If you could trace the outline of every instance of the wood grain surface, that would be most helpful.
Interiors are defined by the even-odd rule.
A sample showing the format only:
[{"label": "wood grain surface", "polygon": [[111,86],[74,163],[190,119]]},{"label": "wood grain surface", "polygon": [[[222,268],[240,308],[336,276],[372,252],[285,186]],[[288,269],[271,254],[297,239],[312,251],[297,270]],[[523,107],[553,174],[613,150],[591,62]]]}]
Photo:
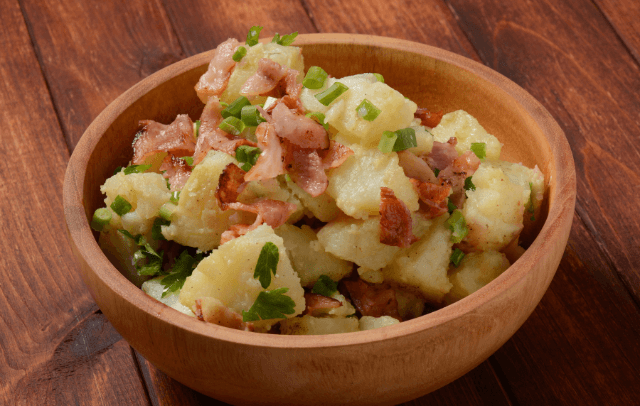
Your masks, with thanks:
[{"label": "wood grain surface", "polygon": [[558,120],[571,144],[578,171],[578,199],[575,220],[565,256],[547,294],[529,320],[493,357],[459,380],[410,404],[635,404],[640,397],[640,269],[636,262],[640,249],[638,216],[640,107],[640,8],[635,0],[496,1],[442,0],[387,2],[326,1],[283,1],[274,9],[258,1],[182,2],[173,0],[120,2],[0,0],[0,118],[3,161],[0,165],[0,238],[0,404],[116,404],[193,405],[213,402],[165,376],[128,347],[99,312],[80,279],[65,237],[60,189],[66,163],[81,134],[103,108],[137,81],[181,58],[210,49],[230,36],[243,38],[249,25],[264,25],[264,35],[294,31],[366,33],[408,39],[447,49],[491,66],[532,93]]}]

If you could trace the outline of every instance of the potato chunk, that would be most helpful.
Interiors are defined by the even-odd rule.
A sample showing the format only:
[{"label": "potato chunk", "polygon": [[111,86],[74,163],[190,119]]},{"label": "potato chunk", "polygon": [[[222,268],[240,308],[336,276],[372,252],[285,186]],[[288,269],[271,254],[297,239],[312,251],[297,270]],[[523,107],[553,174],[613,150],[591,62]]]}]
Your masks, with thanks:
[{"label": "potato chunk", "polygon": [[262,225],[242,236],[234,239],[222,245],[199,263],[192,275],[188,277],[180,294],[180,303],[192,309],[196,299],[210,297],[217,299],[225,306],[241,315],[243,310],[248,311],[254,303],[259,293],[264,290],[258,280],[253,277],[256,264],[261,251],[266,242],[273,242],[279,249],[279,259],[276,274],[272,276],[271,284],[265,289],[270,291],[278,288],[285,287],[289,289],[286,293],[295,303],[295,313],[286,317],[292,317],[301,313],[305,308],[304,292],[300,284],[300,280],[290,264],[282,238],[276,235],[268,225]]},{"label": "potato chunk", "polygon": [[431,130],[436,142],[446,142],[452,137],[457,138],[456,151],[461,154],[470,149],[472,143],[486,143],[486,158],[490,160],[499,160],[502,145],[497,138],[486,131],[473,116],[463,110],[459,110],[444,115],[439,125]]},{"label": "potato chunk", "polygon": [[422,155],[430,153],[433,147],[434,137],[424,126],[419,125],[417,126],[411,126],[410,128],[414,129],[416,138],[417,146],[407,150],[417,155]]},{"label": "potato chunk", "polygon": [[385,281],[393,281],[399,284],[417,288],[424,296],[428,300],[435,303],[439,303],[452,286],[447,277],[447,272],[452,250],[451,232],[444,223],[447,216],[437,218],[428,233],[410,247],[399,252],[394,259],[383,271]]},{"label": "potato chunk", "polygon": [[504,254],[496,251],[472,252],[465,256],[459,265],[449,276],[450,280],[453,285],[452,289],[445,295],[445,303],[449,304],[459,300],[480,289],[496,278],[510,266],[509,262]]},{"label": "potato chunk", "polygon": [[325,251],[319,242],[315,233],[309,226],[304,225],[300,228],[292,225],[285,224],[277,228],[275,231],[278,236],[282,237],[294,270],[295,270],[300,278],[302,286],[312,286],[317,280],[323,274],[337,282],[352,271],[352,263],[338,258],[332,254]]},{"label": "potato chunk", "polygon": [[[147,233],[151,228],[161,206],[170,200],[170,193],[164,178],[159,173],[134,173],[127,175],[122,171],[106,180],[99,190],[106,195],[105,202],[107,207],[112,212],[111,227],[125,229],[134,235]],[[121,217],[111,210],[110,206],[118,195],[127,200],[132,206],[132,210]]]},{"label": "potato chunk", "polygon": [[276,178],[258,181],[251,181],[247,183],[242,192],[238,197],[239,202],[250,204],[263,199],[270,199],[295,204],[297,208],[287,219],[287,223],[292,224],[300,220],[304,215],[304,207],[302,203],[288,188],[284,186]]},{"label": "potato chunk", "polygon": [[523,213],[530,196],[530,188],[517,183],[513,183],[501,167],[488,162],[483,162],[473,176],[473,182],[477,189],[467,191],[468,198],[463,208],[462,213],[469,229],[469,233],[462,242],[474,250],[501,250],[517,237],[523,228]]},{"label": "potato chunk", "polygon": [[[247,53],[243,59],[237,64],[230,77],[227,87],[220,97],[223,102],[230,103],[241,96],[240,89],[247,79],[257,71],[259,60],[265,58],[273,60],[281,65],[286,66],[299,72],[298,78],[298,82],[301,82],[304,76],[304,63],[300,48],[289,46],[283,46],[273,43],[259,43],[251,47],[247,47]],[[254,104],[265,102],[267,97],[257,97],[253,100]]]},{"label": "potato chunk", "polygon": [[190,316],[194,316],[194,313],[187,307],[180,303],[179,298],[179,292],[171,292],[164,297],[162,297],[165,287],[161,284],[161,280],[166,276],[160,276],[147,281],[142,284],[142,290],[150,296],[172,308]]},{"label": "potato chunk", "polygon": [[360,331],[370,330],[373,329],[380,328],[400,323],[398,322],[400,321],[390,316],[373,317],[371,316],[363,316],[359,321],[359,327]]},{"label": "potato chunk", "polygon": [[341,166],[328,172],[329,184],[326,192],[335,199],[338,207],[349,216],[359,219],[365,219],[370,216],[379,215],[380,199],[380,187],[390,187],[394,192],[396,197],[404,202],[410,211],[415,211],[419,209],[418,196],[413,186],[401,167],[396,153],[385,154],[377,149],[366,149],[352,144],[354,152]]},{"label": "potato chunk", "polygon": [[287,185],[294,196],[298,198],[305,210],[308,211],[309,217],[313,216],[324,222],[328,222],[334,220],[340,212],[334,199],[326,193],[323,193],[316,197],[312,196],[293,182],[287,180]]},{"label": "potato chunk", "polygon": [[183,245],[199,248],[203,251],[211,250],[219,245],[221,235],[231,224],[229,217],[236,212],[232,210],[222,211],[218,204],[215,194],[218,184],[219,177],[228,163],[236,163],[234,158],[227,154],[219,151],[210,151],[202,162],[195,167],[187,182],[181,192],[178,204],[171,217],[171,225],[162,227],[162,234],[169,240],[173,240]]},{"label": "potato chunk", "polygon": [[526,189],[530,188],[533,194],[531,196],[534,205],[534,209],[538,209],[540,207],[544,194],[544,176],[537,165],[532,169],[518,163],[514,163],[503,161],[495,161],[489,163],[492,167],[496,167],[502,169],[504,173],[508,176],[510,181],[521,186]]},{"label": "potato chunk", "polygon": [[307,315],[298,318],[290,318],[280,322],[280,330],[281,334],[290,335],[318,335],[343,333],[359,331],[359,323],[357,317],[343,318],[324,317],[320,318]]}]

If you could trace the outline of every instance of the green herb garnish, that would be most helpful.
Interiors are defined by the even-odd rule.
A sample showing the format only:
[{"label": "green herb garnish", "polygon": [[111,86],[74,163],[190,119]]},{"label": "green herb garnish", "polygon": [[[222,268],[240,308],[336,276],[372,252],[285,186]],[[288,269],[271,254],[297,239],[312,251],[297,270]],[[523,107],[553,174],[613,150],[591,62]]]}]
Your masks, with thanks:
[{"label": "green herb garnish", "polygon": [[315,95],[315,97],[319,102],[325,106],[329,106],[333,101],[341,95],[348,90],[348,87],[343,84],[339,82],[334,83],[334,84],[324,91]]},{"label": "green herb garnish", "polygon": [[276,43],[280,45],[285,46],[291,45],[294,41],[298,34],[298,32],[297,31],[290,34],[282,36],[282,38],[277,32],[274,36],[272,40],[272,43]]},{"label": "green herb garnish", "polygon": [[532,182],[529,182],[530,190],[530,195],[529,200],[526,206],[527,211],[532,214],[531,215],[530,220],[535,222],[535,218],[534,211],[535,213],[535,208],[533,200],[533,186]]},{"label": "green herb garnish", "polygon": [[194,270],[202,259],[203,255],[202,252],[194,257],[189,254],[187,250],[184,250],[176,260],[175,263],[168,273],[160,282],[164,287],[162,298],[169,294],[179,291],[183,287],[187,277],[191,276]]},{"label": "green herb garnish", "polygon": [[243,322],[273,319],[286,318],[286,314],[295,314],[295,302],[288,296],[284,294],[289,290],[284,287],[270,291],[263,291],[259,293],[254,303],[248,311],[242,310]]},{"label": "green herb garnish", "polygon": [[259,280],[263,288],[266,289],[271,283],[271,274],[276,275],[277,266],[279,261],[279,251],[277,246],[271,242],[266,242],[261,251],[254,270],[254,278]]},{"label": "green herb garnish", "polygon": [[256,163],[262,151],[258,148],[245,145],[242,145],[236,149],[236,160],[241,164],[240,167],[246,172],[250,170]]},{"label": "green herb garnish", "polygon": [[455,266],[453,267],[458,267],[465,255],[463,251],[458,248],[455,248],[450,258],[450,262]]},{"label": "green herb garnish", "polygon": [[[139,250],[134,253],[133,261],[139,275],[154,276],[162,275],[163,251],[158,252],[154,250],[147,241],[145,237],[141,235],[134,236],[128,231],[123,229],[119,229],[118,232],[133,240],[140,248]],[[144,258],[147,262],[141,265],[137,264]]]},{"label": "green herb garnish", "polygon": [[241,46],[239,46],[236,50],[232,57],[232,59],[236,62],[240,62],[246,54],[247,53],[247,49],[245,47]]},{"label": "green herb garnish", "polygon": [[475,191],[476,190],[476,186],[473,184],[472,180],[472,176],[470,176],[466,178],[464,184],[464,189],[467,190]]},{"label": "green herb garnish", "polygon": [[151,168],[152,165],[148,164],[150,165],[131,165],[125,168],[124,170],[124,174],[127,175],[134,173],[142,173]]},{"label": "green herb garnish", "polygon": [[[376,107],[376,106],[366,99],[362,99],[364,100],[356,107],[356,111],[359,117],[360,117],[367,121],[374,121],[382,111]],[[414,135],[415,137],[415,132]]]},{"label": "green herb garnish", "polygon": [[132,205],[124,198],[120,195],[117,195],[113,202],[112,202],[110,206],[113,211],[120,216],[122,216],[125,214],[130,212],[132,208]]},{"label": "green herb garnish", "polygon": [[471,143],[470,150],[480,159],[484,159],[486,156],[486,143]]},{"label": "green herb garnish", "polygon": [[318,279],[314,285],[312,289],[312,293],[314,293],[325,296],[330,297],[337,292],[338,283],[334,281],[326,275],[321,275]]},{"label": "green herb garnish", "polygon": [[459,243],[465,237],[466,237],[469,231],[466,225],[466,222],[463,215],[461,211],[456,209],[451,215],[447,221],[449,228],[452,232],[451,241],[455,243]]},{"label": "green herb garnish", "polygon": [[263,28],[262,26],[252,26],[247,35],[246,42],[247,45],[252,46],[258,44],[259,36],[260,33]]},{"label": "green herb garnish", "polygon": [[151,231],[152,231],[152,238],[159,241],[163,241],[166,240],[161,231],[161,227],[164,225],[170,225],[170,221],[161,217],[157,217],[154,221]]},{"label": "green herb garnish", "polygon": [[94,213],[91,223],[91,228],[97,231],[101,231],[109,224],[112,217],[111,211],[106,208],[98,208]]},{"label": "green herb garnish", "polygon": [[303,86],[309,89],[318,89],[322,88],[328,76],[327,72],[320,67],[316,66],[311,66],[303,80]]}]

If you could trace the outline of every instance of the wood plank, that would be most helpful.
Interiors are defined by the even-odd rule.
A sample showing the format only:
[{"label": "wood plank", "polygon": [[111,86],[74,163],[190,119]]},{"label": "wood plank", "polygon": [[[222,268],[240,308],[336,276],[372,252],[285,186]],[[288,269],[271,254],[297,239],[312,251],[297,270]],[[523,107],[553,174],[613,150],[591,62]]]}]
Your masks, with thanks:
[{"label": "wood plank", "polygon": [[640,269],[635,265],[640,254],[640,217],[636,216],[638,203],[635,193],[628,193],[640,187],[640,146],[637,141],[640,125],[636,114],[640,103],[640,69],[610,26],[597,9],[584,0],[568,0],[530,3],[489,0],[481,3],[465,0],[450,0],[451,7],[457,14],[464,29],[485,62],[522,86],[544,104],[563,128],[572,147],[578,176],[578,202],[584,210],[583,218],[587,227],[611,261],[620,277],[637,302],[640,302]]},{"label": "wood plank", "polygon": [[594,0],[609,22],[625,44],[637,62],[640,63],[640,2],[633,0]]},{"label": "wood plank", "polygon": [[458,26],[453,16],[443,2],[435,0],[425,1],[406,0],[390,1],[372,1],[365,3],[354,1],[326,0],[303,0],[320,32],[342,32],[385,36],[410,40],[445,49],[475,60],[479,61],[477,54]]},{"label": "wood plank", "polygon": [[124,404],[147,405],[147,399],[128,347],[97,310],[80,278],[65,235],[61,194],[64,171],[69,154],[18,3],[14,0],[0,0],[0,13],[4,22],[0,26],[0,41],[5,52],[0,52],[0,127],[0,150],[3,158],[0,164],[0,190],[5,197],[0,204],[0,351],[0,404],[13,405],[62,404]]},{"label": "wood plank", "polygon": [[263,26],[260,36],[263,38],[273,36],[277,31],[281,34],[288,34],[295,31],[302,33],[316,32],[314,25],[298,0],[281,0],[275,8],[272,3],[258,0],[251,0],[239,2],[231,0],[212,1],[200,0],[190,2],[189,7],[185,7],[183,2],[175,0],[163,0],[176,32],[185,52],[189,56],[215,48],[220,43],[229,38],[236,38],[240,41],[244,41],[250,28],[255,25]]},{"label": "wood plank", "polygon": [[32,0],[21,0],[30,32],[50,90],[69,147],[73,149],[86,128],[106,106],[123,92],[148,75],[183,58],[183,53],[159,0],[143,1],[111,2],[107,1],[91,2],[80,0],[58,0],[43,2]]}]

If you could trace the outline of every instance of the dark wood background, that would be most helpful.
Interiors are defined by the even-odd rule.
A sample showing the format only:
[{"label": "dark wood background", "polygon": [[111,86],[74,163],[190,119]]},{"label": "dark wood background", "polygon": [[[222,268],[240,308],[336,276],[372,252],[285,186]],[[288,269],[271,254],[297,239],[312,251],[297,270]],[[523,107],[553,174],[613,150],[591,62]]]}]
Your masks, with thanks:
[{"label": "dark wood background", "polygon": [[342,1],[332,0],[230,1],[129,0],[123,1],[52,0],[0,0],[0,389],[0,405],[190,405],[219,403],[170,380],[129,347],[100,312],[82,282],[65,236],[61,192],[66,163],[87,125],[116,97],[144,77],[176,61],[213,48],[229,37],[244,38],[251,24],[264,25],[263,38],[278,33],[344,32],[380,35],[406,39],[440,47],[479,61],[512,79],[539,100],[560,123],[572,147],[578,175],[578,196],[570,240],[555,279],[537,309],[512,339],[479,367],[447,386],[408,405],[445,405],[640,404],[640,176],[640,3],[636,0],[396,0]]}]

